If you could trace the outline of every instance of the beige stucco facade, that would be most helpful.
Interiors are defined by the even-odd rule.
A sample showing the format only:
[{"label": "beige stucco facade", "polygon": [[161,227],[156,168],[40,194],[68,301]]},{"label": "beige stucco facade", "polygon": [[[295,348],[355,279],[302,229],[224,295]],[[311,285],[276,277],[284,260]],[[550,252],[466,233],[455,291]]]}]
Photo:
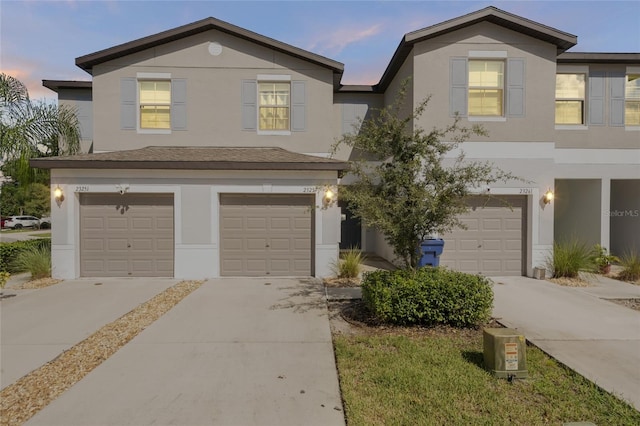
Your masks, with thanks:
[{"label": "beige stucco facade", "polygon": [[[473,136],[451,153],[447,162],[462,150],[470,161],[485,161],[520,178],[473,191],[518,201],[521,210],[522,274],[532,276],[534,268],[543,266],[555,242],[574,234],[589,244],[599,243],[616,253],[640,247],[636,230],[640,229],[640,127],[621,124],[611,107],[619,98],[620,76],[640,73],[640,54],[572,54],[564,52],[577,44],[577,37],[490,7],[462,17],[406,34],[378,84],[371,86],[341,86],[342,64],[217,21],[190,24],[186,30],[178,29],[79,58],[80,66],[92,73],[91,128],[93,152],[123,151],[148,147],[279,147],[292,152],[325,158],[344,134],[358,131],[358,122],[371,118],[378,109],[391,105],[405,80],[407,92],[401,113],[408,114],[427,97],[431,99],[423,115],[412,125],[426,129],[447,127],[454,121],[454,109],[466,105],[460,113],[460,126],[483,126],[486,136]],[[345,211],[335,205],[325,206],[323,200],[326,189],[349,183],[348,173],[343,179],[334,171],[318,171],[120,170],[55,170],[52,174],[52,185],[62,185],[72,197],[51,215],[54,221],[53,250],[59,276],[77,276],[79,268],[79,207],[75,189],[108,192],[127,184],[130,191],[174,193],[175,211],[175,276],[217,276],[220,272],[219,200],[222,194],[315,194],[313,259],[315,276],[326,276],[337,259]],[[164,131],[149,131],[121,126],[123,82],[155,77],[180,81],[186,88],[184,126]],[[243,83],[268,79],[301,83],[304,90],[299,106],[304,113],[303,125],[284,132],[263,132],[245,127]],[[504,62],[503,114],[491,117],[468,116],[465,99],[458,96],[468,88],[465,64],[472,59],[488,59]],[[584,122],[579,125],[556,125],[555,120],[557,73],[581,73],[585,75]],[[363,249],[393,260],[393,252],[378,232],[363,227],[359,243]],[[334,153],[335,160],[348,161],[353,154],[343,146]],[[69,92],[60,90],[60,103],[79,103]],[[543,195],[554,191],[557,200],[545,204]]]}]

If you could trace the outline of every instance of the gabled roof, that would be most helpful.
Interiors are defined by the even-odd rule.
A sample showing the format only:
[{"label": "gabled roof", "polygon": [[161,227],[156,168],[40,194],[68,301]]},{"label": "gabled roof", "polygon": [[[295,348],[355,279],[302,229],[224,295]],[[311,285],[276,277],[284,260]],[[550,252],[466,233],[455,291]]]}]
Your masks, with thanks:
[{"label": "gabled roof", "polygon": [[377,87],[377,91],[385,91],[413,48],[414,44],[455,31],[486,21],[556,45],[558,53],[563,52],[577,44],[577,37],[573,35],[490,6],[475,12],[405,34],[394,54]]},{"label": "gabled roof", "polygon": [[333,159],[297,153],[274,147],[165,147],[151,146],[140,149],[65,156],[36,158],[30,160],[30,165],[35,168],[50,169],[164,169],[197,170],[308,170],[341,171],[348,169],[347,163]]},{"label": "gabled roof", "polygon": [[76,58],[76,65],[91,74],[94,66],[111,60],[200,33],[212,30],[217,30],[304,60],[329,69],[338,74],[342,74],[344,70],[344,64],[273,39],[253,32],[214,18],[210,17],[202,20],[149,36]]},{"label": "gabled roof", "polygon": [[62,80],[42,80],[42,85],[47,88],[57,93],[61,89],[92,89],[92,81],[84,81]]}]

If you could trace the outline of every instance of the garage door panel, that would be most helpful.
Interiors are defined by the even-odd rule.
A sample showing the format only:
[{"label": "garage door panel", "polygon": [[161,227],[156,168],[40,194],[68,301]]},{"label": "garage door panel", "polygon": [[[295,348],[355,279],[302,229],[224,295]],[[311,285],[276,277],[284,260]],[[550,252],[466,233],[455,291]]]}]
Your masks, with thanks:
[{"label": "garage door panel", "polygon": [[265,218],[261,218],[249,217],[246,220],[245,228],[250,230],[257,231],[265,231],[267,228],[267,221]]},{"label": "garage door panel", "polygon": [[482,230],[501,230],[502,228],[502,221],[499,219],[483,219],[482,222]]},{"label": "garage door panel", "polygon": [[471,273],[481,273],[485,275],[521,275],[524,255],[522,251],[525,226],[524,218],[526,201],[525,197],[511,196],[505,196],[503,200],[487,200],[482,197],[472,197],[467,202],[473,208],[461,217],[461,221],[468,226],[467,230],[457,229],[443,236],[445,242],[444,251],[440,259],[440,264],[458,270]]},{"label": "garage door panel", "polygon": [[292,246],[291,241],[289,238],[271,238],[270,241],[270,249],[273,251],[285,251],[287,252],[291,251]]},{"label": "garage door panel", "polygon": [[302,251],[311,250],[311,239],[309,238],[298,238],[294,239],[294,246],[296,250]]},{"label": "garage door panel", "polygon": [[266,248],[268,243],[266,238],[248,238],[245,240],[246,244],[246,249],[250,251],[265,251]]},{"label": "garage door panel", "polygon": [[258,274],[262,275],[267,268],[267,261],[263,259],[246,259],[246,269],[249,274]]},{"label": "garage door panel", "polygon": [[153,231],[154,227],[154,223],[153,218],[149,217],[145,217],[143,218],[132,218],[131,224],[133,231]]},{"label": "garage door panel", "polygon": [[[221,253],[221,275],[254,276],[290,276],[311,274],[311,204],[314,199],[310,196],[286,195],[252,195],[222,194],[220,201],[220,236],[222,248]],[[233,237],[242,241],[243,252],[237,252],[236,247],[240,244],[228,244],[227,239]],[[231,216],[235,218],[235,222],[230,221]]]},{"label": "garage door panel", "polygon": [[173,194],[80,194],[81,276],[173,276],[174,254],[173,225]]},{"label": "garage door panel", "polygon": [[293,228],[291,226],[292,218],[288,217],[275,217],[270,219],[270,229],[276,231],[278,230],[283,231],[289,231]]},{"label": "garage door panel", "polygon": [[457,246],[458,251],[477,251],[478,247],[480,244],[479,240],[475,239],[462,239],[458,241],[458,248]]},{"label": "garage door panel", "polygon": [[243,247],[243,240],[238,238],[226,238],[222,240],[222,250],[225,251],[229,252],[234,251],[241,251]]},{"label": "garage door panel", "polygon": [[502,251],[502,241],[498,240],[489,240],[485,239],[484,241],[483,239],[482,247],[485,251],[489,251],[498,252]]}]

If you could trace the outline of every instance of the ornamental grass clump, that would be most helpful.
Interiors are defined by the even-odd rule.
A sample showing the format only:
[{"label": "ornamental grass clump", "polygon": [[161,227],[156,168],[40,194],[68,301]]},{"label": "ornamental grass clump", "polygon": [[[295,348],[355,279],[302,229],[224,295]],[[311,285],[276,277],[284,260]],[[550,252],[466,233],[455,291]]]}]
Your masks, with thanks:
[{"label": "ornamental grass clump", "polygon": [[365,274],[362,284],[362,297],[369,311],[382,322],[400,325],[448,325],[460,328],[478,326],[487,322],[491,316],[493,300],[493,293],[490,280],[485,277],[463,273],[442,268],[423,267],[416,270],[376,271]]},{"label": "ornamental grass clump", "polygon": [[38,246],[34,246],[19,252],[11,265],[11,269],[15,272],[31,272],[31,279],[39,279],[49,277],[51,276],[51,250],[49,246],[45,245]]},{"label": "ornamental grass clump", "polygon": [[620,258],[620,264],[623,268],[619,275],[619,278],[626,281],[635,281],[640,280],[640,256],[637,251],[633,250],[627,250]]},{"label": "ornamental grass clump", "polygon": [[334,273],[340,278],[347,278],[352,279],[357,278],[361,270],[361,266],[366,257],[361,251],[355,248],[350,248],[340,254],[340,259],[333,264]]},{"label": "ornamental grass clump", "polygon": [[575,239],[574,240],[559,242],[554,242],[553,252],[548,255],[547,260],[548,269],[553,270],[553,278],[577,278],[580,272],[596,272],[597,268],[594,262],[593,250],[586,244]]}]

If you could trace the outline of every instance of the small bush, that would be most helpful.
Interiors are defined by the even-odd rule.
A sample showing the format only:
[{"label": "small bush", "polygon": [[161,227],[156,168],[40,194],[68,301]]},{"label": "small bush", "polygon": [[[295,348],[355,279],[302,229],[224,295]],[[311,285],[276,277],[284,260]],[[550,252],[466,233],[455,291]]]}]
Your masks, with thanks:
[{"label": "small bush", "polygon": [[626,281],[635,281],[640,279],[640,257],[636,250],[629,250],[623,254],[620,258],[620,264],[623,268],[622,272],[619,274],[619,278]]},{"label": "small bush", "polygon": [[38,279],[52,276],[51,275],[51,249],[46,246],[36,246],[20,251],[11,265],[12,270],[19,272],[30,272],[32,279]]},{"label": "small bush", "polygon": [[6,243],[0,243],[0,271],[18,272],[12,270],[11,265],[20,252],[35,247],[47,247],[50,251],[51,243],[51,239],[35,239],[33,240],[29,240]]},{"label": "small bush", "polygon": [[594,254],[592,249],[587,245],[577,240],[573,240],[565,242],[554,242],[553,251],[547,258],[547,266],[553,273],[553,278],[559,278],[563,277],[570,278],[577,278],[579,271],[591,272],[595,272],[597,268],[594,262]]},{"label": "small bush", "polygon": [[439,324],[443,324],[459,327],[477,326],[490,320],[493,300],[493,293],[490,282],[487,278],[477,275],[472,275],[440,268],[425,267],[416,270],[377,271],[365,274],[362,284],[362,294],[364,302],[373,315],[382,321],[400,325],[410,325],[417,324],[429,326]]},{"label": "small bush", "polygon": [[366,258],[359,249],[351,248],[346,251],[341,253],[339,260],[332,265],[332,268],[335,274],[340,278],[357,278],[361,270],[361,264]]}]

